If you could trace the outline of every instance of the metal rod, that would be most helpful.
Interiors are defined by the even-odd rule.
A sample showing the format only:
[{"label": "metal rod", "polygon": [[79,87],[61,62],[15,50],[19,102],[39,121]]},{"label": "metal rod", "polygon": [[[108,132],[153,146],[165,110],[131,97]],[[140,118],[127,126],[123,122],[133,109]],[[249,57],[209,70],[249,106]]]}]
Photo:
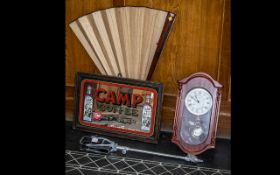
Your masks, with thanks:
[{"label": "metal rod", "polygon": [[188,156],[182,156],[174,155],[163,153],[138,149],[126,147],[127,146],[120,146],[116,143],[110,140],[103,137],[89,136],[85,136],[81,138],[80,142],[81,148],[79,149],[83,150],[98,153],[103,153],[107,154],[112,152],[116,152],[119,150],[121,150],[123,154],[126,154],[128,150],[129,151],[143,153],[152,155],[161,156],[172,158],[185,160],[186,161],[190,161],[195,163],[199,162],[203,162],[203,160],[198,159],[195,155],[189,154],[186,155]]},{"label": "metal rod", "polygon": [[186,156],[182,156],[174,155],[163,153],[156,152],[144,150],[132,148],[121,146],[117,146],[116,148],[117,150],[121,150],[123,154],[126,154],[127,151],[129,151],[143,153],[147,154],[160,156],[172,158],[185,160],[185,161],[198,162],[203,162],[203,160],[198,159],[196,156],[189,154]]}]

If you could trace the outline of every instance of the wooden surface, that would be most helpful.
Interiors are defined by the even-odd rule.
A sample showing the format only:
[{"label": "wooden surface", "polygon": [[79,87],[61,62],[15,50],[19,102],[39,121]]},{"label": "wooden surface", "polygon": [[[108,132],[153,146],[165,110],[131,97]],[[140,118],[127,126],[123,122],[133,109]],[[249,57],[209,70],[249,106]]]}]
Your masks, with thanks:
[{"label": "wooden surface", "polygon": [[218,137],[223,137],[230,138],[231,122],[231,106],[230,79],[231,75],[230,40],[230,0],[175,0],[171,1],[161,0],[101,0],[66,0],[66,72],[65,76],[66,80],[66,119],[70,121],[73,111],[75,72],[79,71],[91,73],[99,73],[95,65],[69,26],[70,23],[79,17],[95,11],[112,7],[123,6],[143,6],[172,12],[176,13],[177,17],[154,72],[151,80],[164,83],[164,100],[163,105],[161,130],[168,131],[172,131],[173,122],[175,111],[177,91],[177,81],[182,79],[195,72],[206,72],[223,85],[221,108],[218,126]]}]

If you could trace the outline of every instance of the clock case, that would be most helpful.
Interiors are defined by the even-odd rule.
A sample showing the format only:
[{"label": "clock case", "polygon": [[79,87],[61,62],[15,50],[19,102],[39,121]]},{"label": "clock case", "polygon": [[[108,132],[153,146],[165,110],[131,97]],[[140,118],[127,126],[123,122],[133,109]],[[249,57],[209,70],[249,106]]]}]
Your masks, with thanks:
[{"label": "clock case", "polygon": [[[221,91],[222,85],[216,81],[209,75],[203,72],[197,72],[179,81],[178,82],[178,86],[179,90],[177,98],[176,109],[174,121],[173,130],[172,142],[179,146],[182,151],[195,155],[197,155],[211,148],[215,148],[216,133],[217,129],[218,119],[220,106],[221,96]],[[187,143],[187,141],[182,138],[180,134],[182,132],[189,132],[188,130],[184,130],[186,123],[183,123],[183,114],[184,110],[187,110],[185,106],[185,98],[188,92],[194,88],[203,88],[207,90],[212,96],[213,101],[212,106],[211,112],[209,112],[210,117],[209,121],[208,134],[203,142],[199,144],[195,145]]]}]

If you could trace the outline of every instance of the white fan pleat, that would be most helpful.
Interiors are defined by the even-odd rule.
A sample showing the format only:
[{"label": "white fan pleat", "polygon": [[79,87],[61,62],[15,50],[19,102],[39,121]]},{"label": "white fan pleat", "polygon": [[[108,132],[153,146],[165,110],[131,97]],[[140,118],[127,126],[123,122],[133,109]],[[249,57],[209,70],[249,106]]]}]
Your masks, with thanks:
[{"label": "white fan pleat", "polygon": [[131,51],[132,53],[131,46],[131,39],[130,41],[131,35],[131,29],[130,20],[129,9],[128,7],[124,7],[123,10],[120,11],[121,14],[122,26],[123,31],[122,32],[124,39],[124,44],[126,59],[127,59],[126,66],[128,73],[128,78],[132,78],[132,67],[130,66],[132,62],[131,60],[132,56]]},{"label": "white fan pleat", "polygon": [[114,75],[114,73],[112,69],[111,69],[109,65],[110,65],[109,61],[106,58],[104,54],[100,45],[101,44],[98,40],[95,33],[94,32],[94,27],[91,25],[87,16],[83,17],[78,19],[82,27],[83,27],[86,34],[89,39],[89,40],[91,44],[94,48],[95,52],[107,73],[109,75]]},{"label": "white fan pleat", "polygon": [[114,48],[116,57],[116,61],[119,66],[120,72],[123,77],[127,77],[127,74],[125,70],[125,65],[123,57],[124,57],[123,55],[120,37],[119,33],[120,33],[118,28],[116,16],[116,12],[114,8],[106,10],[107,20],[108,18],[109,27],[112,38],[112,43],[113,41],[112,47]]},{"label": "white fan pleat", "polygon": [[79,39],[83,46],[86,50],[89,55],[92,59],[95,64],[102,74],[108,74],[105,70],[103,66],[104,66],[100,61],[98,58],[98,57],[94,52],[94,50],[90,43],[87,39],[83,33],[81,28],[79,27],[77,22],[74,22],[70,24],[71,29],[74,31],[78,39]]},{"label": "white fan pleat", "polygon": [[92,15],[99,33],[99,35],[98,35],[101,39],[106,52],[104,52],[108,55],[108,59],[111,64],[111,66],[113,70],[113,75],[117,76],[120,71],[119,72],[118,68],[115,56],[114,56],[113,52],[109,38],[108,33],[107,33],[103,19],[101,15],[101,11],[92,14]]},{"label": "white fan pleat", "polygon": [[151,49],[152,42],[152,38],[153,34],[155,31],[150,29],[153,29],[155,25],[156,18],[157,12],[151,9],[145,9],[146,13],[145,14],[144,29],[144,33],[142,47],[142,52],[141,50],[142,56],[142,60],[141,73],[140,73],[142,81],[143,80],[145,80],[147,75],[146,71],[148,64],[149,57]]},{"label": "white fan pleat", "polygon": [[146,67],[146,70],[144,71],[146,75],[145,74],[145,79],[147,78],[151,65],[153,59],[157,46],[158,42],[160,38],[160,36],[162,32],[165,21],[167,14],[166,12],[161,11],[157,11],[156,19],[155,23],[155,27],[152,29],[154,30],[152,38],[150,50],[148,59],[148,63]]},{"label": "white fan pleat", "polygon": [[137,48],[136,48],[138,52],[136,54],[136,61],[135,66],[136,64],[135,73],[135,79],[141,79],[141,67],[143,67],[142,60],[142,53],[141,55],[143,44],[142,46],[142,42],[144,35],[143,30],[144,32],[144,17],[145,9],[143,8],[138,8],[138,18],[137,22],[138,22],[137,41]]}]

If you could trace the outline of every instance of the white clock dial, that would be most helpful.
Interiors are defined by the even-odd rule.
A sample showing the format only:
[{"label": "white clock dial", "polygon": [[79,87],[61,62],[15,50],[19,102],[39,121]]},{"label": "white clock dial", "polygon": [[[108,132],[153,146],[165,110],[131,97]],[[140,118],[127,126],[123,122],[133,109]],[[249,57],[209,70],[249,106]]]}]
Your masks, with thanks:
[{"label": "white clock dial", "polygon": [[195,88],[188,92],[188,93],[185,98],[185,105],[188,111],[195,115],[203,115],[205,114],[211,109],[212,105],[212,97],[210,93],[204,89],[202,88]]}]

